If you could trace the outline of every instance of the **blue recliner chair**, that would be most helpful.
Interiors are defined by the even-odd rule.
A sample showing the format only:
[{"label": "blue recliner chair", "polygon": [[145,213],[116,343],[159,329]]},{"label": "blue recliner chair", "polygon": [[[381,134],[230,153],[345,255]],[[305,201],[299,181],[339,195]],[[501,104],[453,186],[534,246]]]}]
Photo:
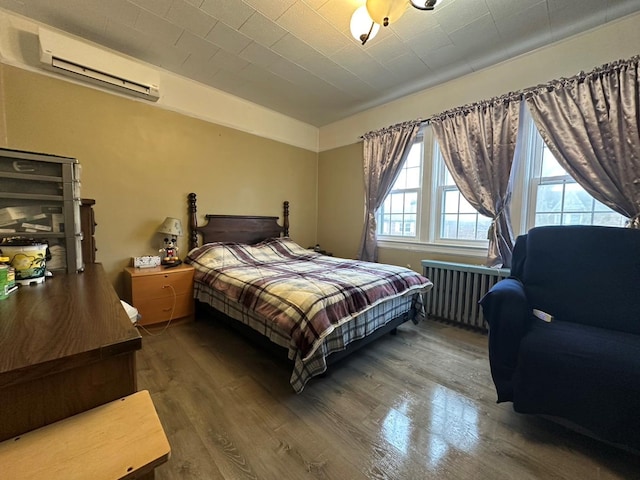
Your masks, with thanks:
[{"label": "blue recliner chair", "polygon": [[517,239],[513,254],[511,277],[496,284],[480,302],[489,325],[489,356],[492,375],[500,402],[512,401],[514,410],[521,413],[545,415],[558,418],[596,437],[631,450],[640,451],[640,230],[608,227],[576,226],[537,227]]}]

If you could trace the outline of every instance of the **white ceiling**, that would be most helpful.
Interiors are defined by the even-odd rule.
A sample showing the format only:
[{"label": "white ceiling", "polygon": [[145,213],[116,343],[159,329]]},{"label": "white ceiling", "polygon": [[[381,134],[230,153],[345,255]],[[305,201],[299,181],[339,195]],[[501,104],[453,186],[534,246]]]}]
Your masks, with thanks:
[{"label": "white ceiling", "polygon": [[348,33],[351,13],[365,0],[0,0],[0,8],[6,9],[266,107],[315,126],[322,126],[367,109],[488,66],[640,10],[640,0],[442,0],[434,12],[421,12],[410,7],[398,22],[384,29],[363,47]]}]

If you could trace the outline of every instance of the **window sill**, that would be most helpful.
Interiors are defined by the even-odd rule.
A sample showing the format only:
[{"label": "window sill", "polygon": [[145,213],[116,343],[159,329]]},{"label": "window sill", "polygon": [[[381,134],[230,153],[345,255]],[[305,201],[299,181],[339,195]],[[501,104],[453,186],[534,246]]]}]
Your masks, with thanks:
[{"label": "window sill", "polygon": [[442,244],[426,243],[414,241],[378,239],[377,244],[378,248],[390,249],[414,251],[428,253],[433,253],[456,256],[461,256],[482,259],[486,259],[487,255],[487,246],[481,246],[460,245],[446,244]]}]

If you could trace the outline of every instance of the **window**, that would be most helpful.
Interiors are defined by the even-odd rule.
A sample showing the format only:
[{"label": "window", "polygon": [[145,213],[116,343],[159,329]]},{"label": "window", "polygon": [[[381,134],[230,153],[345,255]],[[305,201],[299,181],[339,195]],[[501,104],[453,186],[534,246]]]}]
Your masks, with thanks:
[{"label": "window", "polygon": [[383,204],[377,212],[377,233],[380,240],[406,243],[456,245],[468,246],[485,249],[487,244],[487,235],[490,219],[481,215],[462,197],[443,161],[437,144],[434,140],[430,127],[426,126],[419,134],[398,177]]},{"label": "window", "polygon": [[480,214],[461,194],[445,164],[436,142],[434,146],[434,156],[436,160],[438,181],[436,185],[439,217],[437,228],[439,240],[458,240],[465,241],[486,240],[488,229],[491,223],[491,219]]},{"label": "window", "polygon": [[[427,125],[416,139],[399,176],[377,214],[379,240],[383,246],[385,242],[402,243],[409,245],[430,245],[429,249],[481,256],[486,255],[487,236],[491,223],[489,218],[479,214],[462,196],[445,164],[431,130]],[[595,225],[624,226],[627,219],[591,197],[559,164],[541,138],[528,111],[523,108],[522,130],[518,141],[522,143],[519,156],[514,161],[515,172],[512,201],[513,232],[517,235],[535,226],[550,225]],[[453,252],[453,247],[460,247],[464,250]]]},{"label": "window", "polygon": [[623,227],[627,219],[592,197],[562,168],[531,122],[532,132],[534,136],[535,154],[532,162],[534,173],[530,178],[531,186],[531,213],[528,224],[532,226],[557,225],[602,225]]},{"label": "window", "polygon": [[420,202],[422,185],[423,143],[421,136],[413,145],[405,162],[391,190],[377,214],[378,234],[393,237],[417,238],[417,226],[418,206]]}]

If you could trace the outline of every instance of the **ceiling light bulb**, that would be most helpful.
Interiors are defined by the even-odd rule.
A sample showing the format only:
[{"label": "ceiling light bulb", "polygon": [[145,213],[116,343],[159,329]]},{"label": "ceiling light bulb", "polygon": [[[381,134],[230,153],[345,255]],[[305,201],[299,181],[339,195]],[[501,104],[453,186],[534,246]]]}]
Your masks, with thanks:
[{"label": "ceiling light bulb", "polygon": [[389,24],[393,23],[399,19],[408,7],[409,3],[407,0],[366,0],[366,7],[370,17],[374,22],[387,27]]},{"label": "ceiling light bulb", "polygon": [[353,37],[364,45],[369,40],[375,37],[380,29],[380,25],[373,22],[368,13],[366,7],[364,5],[356,9],[351,18],[350,25],[350,30]]}]

